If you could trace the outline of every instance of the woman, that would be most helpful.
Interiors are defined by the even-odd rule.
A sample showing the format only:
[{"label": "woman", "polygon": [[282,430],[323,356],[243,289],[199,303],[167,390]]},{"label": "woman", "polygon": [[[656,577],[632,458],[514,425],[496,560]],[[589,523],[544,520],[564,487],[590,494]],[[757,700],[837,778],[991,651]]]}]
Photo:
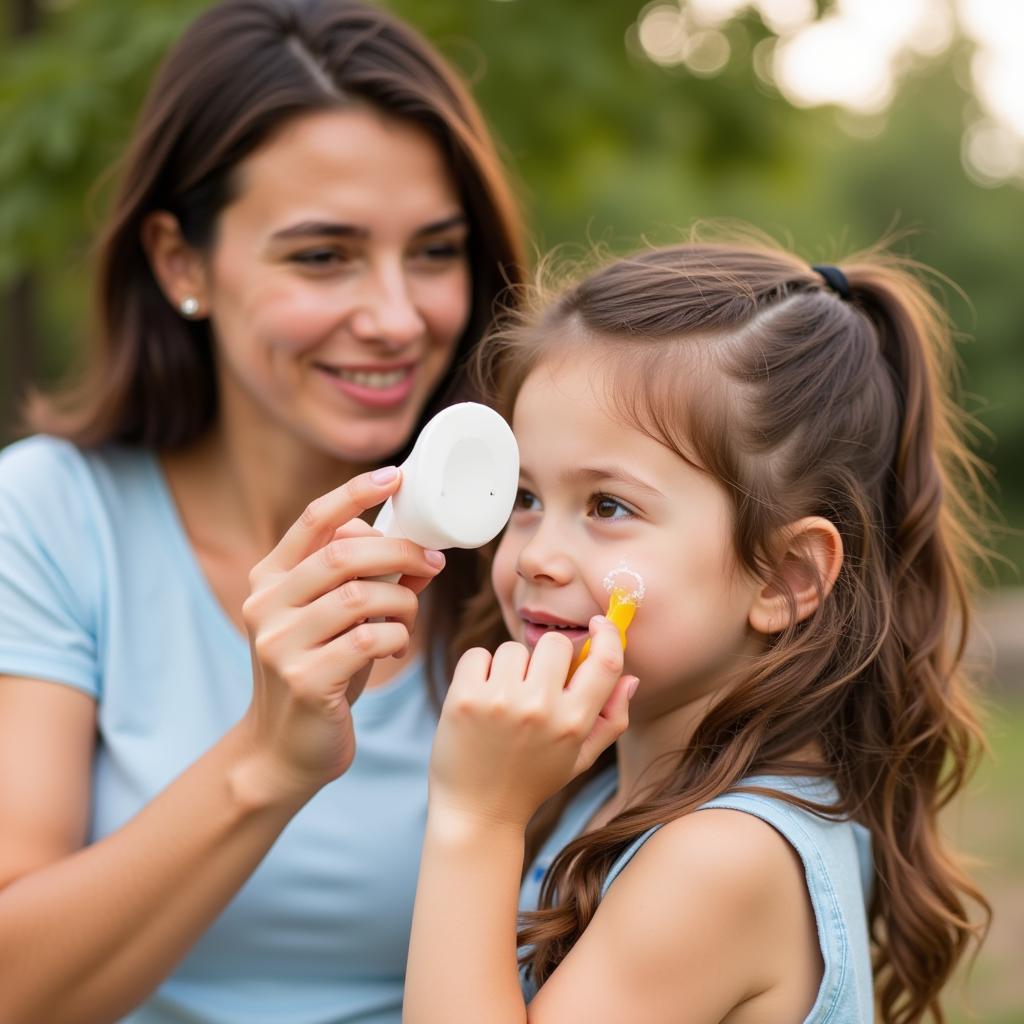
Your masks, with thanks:
[{"label": "woman", "polygon": [[[451,374],[488,324],[496,297],[521,271],[521,240],[516,212],[479,114],[449,69],[410,28],[350,0],[228,0],[199,17],[174,48],[154,84],[124,166],[98,266],[99,343],[90,378],[74,395],[35,404],[30,416],[37,433],[0,456],[0,997],[4,1022],[389,1022],[400,1018],[402,978],[426,799],[426,763],[436,717],[424,677],[444,660],[450,619],[476,583],[455,557],[431,591],[417,629],[417,595],[445,562],[440,554],[377,536],[359,517],[397,489],[398,473],[366,470],[400,458],[421,422],[451,396]],[[401,572],[401,585],[370,580]]]}]

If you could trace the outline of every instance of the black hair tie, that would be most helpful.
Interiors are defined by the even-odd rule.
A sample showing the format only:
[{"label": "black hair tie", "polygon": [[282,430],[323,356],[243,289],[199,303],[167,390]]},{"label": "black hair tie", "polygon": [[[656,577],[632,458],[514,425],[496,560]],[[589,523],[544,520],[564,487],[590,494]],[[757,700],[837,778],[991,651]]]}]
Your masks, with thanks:
[{"label": "black hair tie", "polygon": [[833,265],[812,265],[811,269],[821,276],[829,288],[843,299],[848,301],[851,297],[850,285],[844,273],[837,267]]}]

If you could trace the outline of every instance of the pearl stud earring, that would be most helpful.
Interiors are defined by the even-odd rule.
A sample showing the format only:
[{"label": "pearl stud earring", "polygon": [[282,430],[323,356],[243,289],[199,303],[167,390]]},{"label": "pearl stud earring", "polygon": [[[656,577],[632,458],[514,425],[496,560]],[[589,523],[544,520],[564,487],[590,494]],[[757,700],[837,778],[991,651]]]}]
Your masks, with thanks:
[{"label": "pearl stud earring", "polygon": [[199,309],[199,302],[194,296],[188,296],[181,301],[179,305],[179,309],[182,314],[187,317],[191,317],[195,316]]}]

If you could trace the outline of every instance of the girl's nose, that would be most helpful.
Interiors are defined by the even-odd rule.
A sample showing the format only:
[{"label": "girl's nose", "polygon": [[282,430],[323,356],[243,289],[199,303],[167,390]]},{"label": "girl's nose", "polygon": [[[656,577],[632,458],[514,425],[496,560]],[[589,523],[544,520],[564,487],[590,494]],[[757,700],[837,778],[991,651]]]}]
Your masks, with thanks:
[{"label": "girl's nose", "polygon": [[516,573],[523,579],[535,582],[544,582],[560,585],[570,583],[574,576],[574,566],[564,544],[559,538],[559,531],[552,526],[547,528],[543,522],[534,532],[521,549],[516,564]]}]

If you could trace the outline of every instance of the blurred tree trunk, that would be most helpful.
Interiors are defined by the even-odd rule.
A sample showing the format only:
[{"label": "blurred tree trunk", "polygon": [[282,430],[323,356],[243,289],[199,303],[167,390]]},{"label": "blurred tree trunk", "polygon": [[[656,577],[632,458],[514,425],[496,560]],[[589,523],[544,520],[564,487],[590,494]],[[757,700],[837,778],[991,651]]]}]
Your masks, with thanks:
[{"label": "blurred tree trunk", "polygon": [[39,27],[40,11],[38,0],[10,0],[10,7],[12,34],[15,38],[32,34]]},{"label": "blurred tree trunk", "polygon": [[2,415],[0,445],[12,438],[21,401],[29,384],[33,382],[36,366],[34,355],[38,351],[39,341],[35,313],[36,282],[33,274],[23,273],[7,287],[4,305],[6,313],[4,356],[4,365],[0,369],[0,382],[4,384],[0,408]]},{"label": "blurred tree trunk", "polygon": [[[4,304],[6,322],[3,326],[5,343],[0,348],[0,435],[0,445],[11,438],[14,427],[17,407],[27,387],[34,377],[36,353],[40,342],[35,313],[36,284],[34,274],[27,271],[21,273],[7,288]],[[13,45],[36,32],[40,22],[40,8],[38,0],[9,0],[9,18]]]}]

